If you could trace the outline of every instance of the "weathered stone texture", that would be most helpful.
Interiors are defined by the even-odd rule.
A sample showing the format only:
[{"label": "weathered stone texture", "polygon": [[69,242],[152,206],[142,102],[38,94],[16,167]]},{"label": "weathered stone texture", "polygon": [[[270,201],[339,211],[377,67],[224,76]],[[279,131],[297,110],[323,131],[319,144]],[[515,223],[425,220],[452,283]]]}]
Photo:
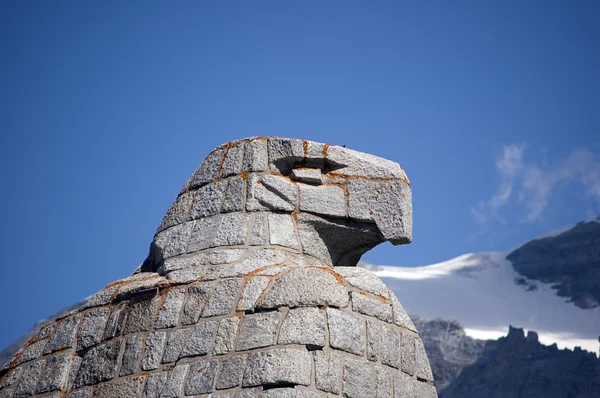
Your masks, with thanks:
[{"label": "weathered stone texture", "polygon": [[217,398],[397,398],[436,397],[431,371],[422,342],[402,305],[379,278],[365,269],[354,267],[364,252],[382,242],[409,243],[412,232],[411,186],[403,170],[394,162],[331,145],[295,139],[257,137],[228,143],[211,152],[188,180],[156,231],[147,260],[130,276],[107,286],[65,317],[42,328],[1,372],[0,397],[89,398],[172,398],[190,396]]},{"label": "weathered stone texture", "polygon": [[53,336],[44,349],[44,353],[49,353],[64,349],[73,347],[78,324],[80,320],[80,315],[73,315],[66,318],[59,323]]},{"label": "weathered stone texture", "polygon": [[236,337],[239,323],[239,318],[235,317],[230,317],[232,318],[227,318],[220,321],[217,330],[213,350],[213,354],[217,355],[221,355],[226,354],[233,350],[235,346]]},{"label": "weathered stone texture", "polygon": [[338,394],[341,392],[342,370],[342,361],[340,357],[334,353],[323,351],[314,351],[313,353],[315,364],[315,382],[316,388],[322,391]]},{"label": "weathered stone texture", "polygon": [[37,393],[45,393],[64,389],[68,381],[69,369],[72,361],[71,358],[72,354],[68,353],[56,355],[47,359],[44,371],[37,386]]},{"label": "weathered stone texture", "polygon": [[79,369],[74,385],[75,388],[93,384],[112,379],[116,373],[118,365],[118,360],[122,342],[119,340],[106,343],[91,348],[85,355]]},{"label": "weathered stone texture", "polygon": [[308,351],[295,349],[275,349],[267,351],[254,353],[249,354],[242,384],[245,387],[274,384],[292,384],[309,385],[311,377],[312,365],[311,355]]},{"label": "weathered stone texture", "polygon": [[240,351],[269,346],[275,344],[275,338],[277,330],[282,314],[276,310],[271,312],[251,314],[245,315],[242,320],[236,347],[236,351]]},{"label": "weathered stone texture", "polygon": [[357,398],[372,397],[374,390],[374,381],[372,368],[360,361],[352,360],[346,360],[344,365],[343,376],[343,395],[349,398]]},{"label": "weathered stone texture", "polygon": [[141,363],[142,369],[146,371],[150,370],[157,369],[161,361],[165,344],[168,335],[164,332],[155,332],[148,335],[145,339],[145,349],[144,356]]},{"label": "weathered stone texture", "polygon": [[185,385],[184,390],[185,395],[207,394],[213,391],[214,380],[218,369],[218,361],[214,360],[202,361],[190,365],[190,369],[189,376]]},{"label": "weathered stone texture", "polygon": [[222,360],[216,384],[216,389],[226,389],[236,387],[240,385],[245,366],[246,360],[245,356],[233,356]]},{"label": "weathered stone texture", "polygon": [[302,306],[314,306],[325,305],[337,307],[344,307],[348,305],[348,295],[346,287],[341,284],[333,273],[327,269],[311,268],[295,268],[284,274],[270,290],[261,305],[266,308],[275,308],[281,306],[295,307]]},{"label": "weathered stone texture", "polygon": [[161,308],[156,321],[155,327],[160,329],[173,327],[177,325],[179,320],[179,314],[182,307],[185,296],[185,291],[181,290],[173,290],[168,292],[166,299]]},{"label": "weathered stone texture", "polygon": [[281,326],[278,340],[278,344],[303,344],[309,346],[323,347],[325,344],[325,322],[324,315],[318,308],[296,308],[289,311]]},{"label": "weathered stone texture", "polygon": [[101,384],[96,388],[94,397],[99,398],[113,398],[117,397],[122,398],[138,398],[143,390],[143,387],[145,383],[145,376],[136,376],[132,377],[129,377]]},{"label": "weathered stone texture", "polygon": [[14,392],[14,397],[17,398],[29,396],[35,393],[36,386],[39,379],[42,373],[45,363],[44,361],[40,361],[29,364],[25,367],[23,373],[17,386]]},{"label": "weathered stone texture", "polygon": [[415,369],[415,338],[412,336],[402,332],[402,345],[402,371],[410,375],[414,375]]},{"label": "weathered stone texture", "polygon": [[294,210],[297,199],[297,188],[291,181],[283,177],[268,174],[266,175],[251,175],[248,180],[247,188],[246,211],[268,211],[277,210],[290,212]]},{"label": "weathered stone texture", "polygon": [[126,340],[125,347],[121,363],[121,367],[119,372],[119,376],[125,376],[130,375],[139,371],[140,361],[144,345],[143,337],[139,335],[134,335],[132,336],[128,336]]},{"label": "weathered stone texture", "polygon": [[330,338],[330,343],[331,347],[352,353],[358,355],[364,355],[365,351],[365,330],[364,321],[360,318],[354,315],[350,314],[334,309],[327,309],[327,314]]},{"label": "weathered stone texture", "polygon": [[100,343],[104,332],[104,328],[109,316],[110,312],[109,308],[100,308],[96,309],[93,309],[85,314],[77,336],[77,349],[78,351]]}]

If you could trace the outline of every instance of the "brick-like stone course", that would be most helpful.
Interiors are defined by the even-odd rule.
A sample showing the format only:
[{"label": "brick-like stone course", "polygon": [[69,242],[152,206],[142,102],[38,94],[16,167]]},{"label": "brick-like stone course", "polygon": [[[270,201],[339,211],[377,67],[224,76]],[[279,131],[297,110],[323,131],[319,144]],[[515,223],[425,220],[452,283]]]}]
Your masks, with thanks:
[{"label": "brick-like stone course", "polygon": [[395,163],[342,148],[301,140],[260,137],[230,143],[212,152],[192,175],[163,219],[154,238],[149,258],[132,276],[116,282],[94,295],[80,308],[41,329],[0,373],[0,397],[20,398],[33,396],[79,398],[104,397],[164,398],[190,396],[242,398],[324,398],[329,396],[391,398],[437,397],[424,346],[402,305],[379,278],[369,271],[354,266],[366,248],[386,240],[403,244],[411,235],[410,185],[402,169]]}]

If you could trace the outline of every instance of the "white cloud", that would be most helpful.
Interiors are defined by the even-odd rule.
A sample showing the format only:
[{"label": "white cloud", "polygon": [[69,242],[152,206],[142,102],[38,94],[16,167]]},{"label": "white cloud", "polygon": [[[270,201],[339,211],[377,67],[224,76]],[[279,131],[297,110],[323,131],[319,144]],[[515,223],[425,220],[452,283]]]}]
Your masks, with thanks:
[{"label": "white cloud", "polygon": [[561,183],[573,182],[582,187],[584,194],[591,197],[600,205],[600,161],[595,154],[585,149],[576,150],[563,161],[556,164],[526,162],[524,158],[526,145],[504,145],[502,155],[497,158],[496,165],[499,180],[496,192],[488,201],[480,201],[471,211],[477,223],[484,224],[492,220],[506,223],[505,218],[501,216],[501,210],[508,204],[516,204],[521,216],[520,221],[527,223],[539,220],[551,199],[553,190]]}]

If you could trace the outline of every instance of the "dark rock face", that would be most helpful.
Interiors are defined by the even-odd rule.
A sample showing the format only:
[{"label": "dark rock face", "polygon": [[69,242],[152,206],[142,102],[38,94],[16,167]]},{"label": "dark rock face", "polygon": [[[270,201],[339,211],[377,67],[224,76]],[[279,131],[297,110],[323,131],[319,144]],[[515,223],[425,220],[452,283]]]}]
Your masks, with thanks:
[{"label": "dark rock face", "polygon": [[[524,397],[565,398],[573,397],[584,398],[600,397],[600,362],[594,354],[576,348],[574,351],[557,349],[556,345],[544,346],[537,341],[537,334],[530,332],[525,336],[523,330],[510,327],[508,336],[495,341],[488,341],[480,359],[475,363],[463,369],[455,380],[439,395],[443,398],[519,398]],[[436,373],[436,365],[432,359],[433,372]]]},{"label": "dark rock face", "polygon": [[556,236],[531,241],[511,253],[507,257],[513,264],[514,269],[519,273],[527,278],[553,284],[559,296],[567,297],[581,308],[587,309],[600,306],[600,222],[581,222],[571,229]]},{"label": "dark rock face", "polygon": [[467,336],[463,328],[457,321],[442,319],[427,320],[411,313],[411,318],[419,331],[425,347],[432,368],[436,389],[441,392],[450,385],[461,373],[464,368],[474,363],[479,359],[483,352],[486,342],[482,340],[477,340]]}]

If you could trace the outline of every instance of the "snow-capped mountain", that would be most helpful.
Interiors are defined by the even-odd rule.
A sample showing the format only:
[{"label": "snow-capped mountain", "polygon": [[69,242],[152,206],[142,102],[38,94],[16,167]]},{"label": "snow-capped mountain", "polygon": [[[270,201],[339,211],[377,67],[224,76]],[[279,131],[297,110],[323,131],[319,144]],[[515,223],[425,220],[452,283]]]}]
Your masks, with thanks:
[{"label": "snow-capped mountain", "polygon": [[[598,353],[600,329],[600,306],[582,308],[573,301],[580,297],[595,297],[600,286],[598,276],[600,247],[597,243],[600,238],[600,222],[590,221],[528,243],[513,251],[465,254],[437,264],[412,268],[403,267],[362,265],[374,270],[395,293],[408,311],[428,319],[441,318],[456,320],[464,326],[467,336],[479,339],[495,339],[507,335],[510,325],[528,330],[536,331],[542,344],[550,345],[556,343],[559,348],[573,348],[577,346],[594,353]],[[549,251],[553,259],[560,256],[553,253],[554,248],[568,246],[569,250],[561,252],[561,262],[556,264],[551,260],[543,261],[543,266],[551,271],[535,279],[527,278],[515,270],[515,265],[506,258],[533,258],[539,262],[544,260],[543,254]],[[574,267],[569,267],[569,257],[578,264],[577,276],[572,276]],[[563,297],[558,295],[563,284],[572,288]],[[532,267],[533,261],[527,261],[527,265]]]}]

